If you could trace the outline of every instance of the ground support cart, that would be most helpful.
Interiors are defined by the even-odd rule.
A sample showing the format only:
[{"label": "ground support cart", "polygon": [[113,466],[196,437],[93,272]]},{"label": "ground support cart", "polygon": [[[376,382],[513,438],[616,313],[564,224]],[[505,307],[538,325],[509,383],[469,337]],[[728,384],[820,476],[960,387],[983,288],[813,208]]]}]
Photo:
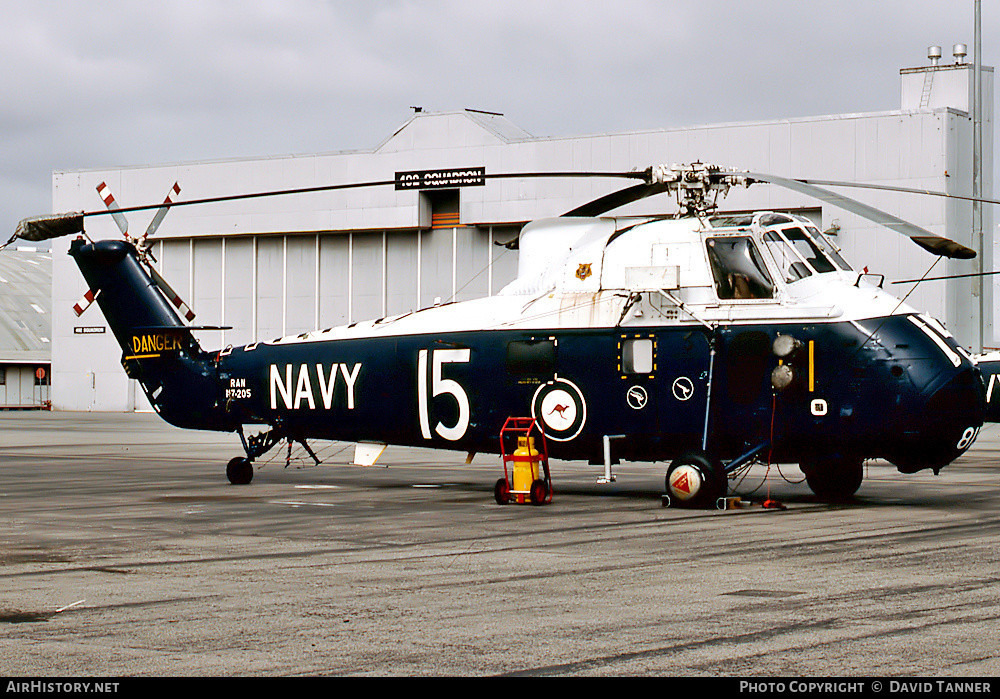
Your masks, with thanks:
[{"label": "ground support cart", "polygon": [[528,502],[538,505],[551,502],[552,496],[551,480],[545,436],[533,418],[519,418],[509,417],[500,432],[501,451],[504,469],[504,477],[498,480],[495,486],[494,493],[497,503],[503,505],[511,502],[524,503]]}]

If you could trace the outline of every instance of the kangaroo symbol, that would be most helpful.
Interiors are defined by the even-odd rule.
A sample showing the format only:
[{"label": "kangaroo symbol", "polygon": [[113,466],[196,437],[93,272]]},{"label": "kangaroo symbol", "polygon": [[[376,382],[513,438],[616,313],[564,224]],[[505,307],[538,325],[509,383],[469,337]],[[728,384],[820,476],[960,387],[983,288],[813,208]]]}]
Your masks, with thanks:
[{"label": "kangaroo symbol", "polygon": [[558,413],[561,419],[566,419],[565,412],[570,406],[566,405],[558,404],[549,412],[549,416],[553,413]]}]

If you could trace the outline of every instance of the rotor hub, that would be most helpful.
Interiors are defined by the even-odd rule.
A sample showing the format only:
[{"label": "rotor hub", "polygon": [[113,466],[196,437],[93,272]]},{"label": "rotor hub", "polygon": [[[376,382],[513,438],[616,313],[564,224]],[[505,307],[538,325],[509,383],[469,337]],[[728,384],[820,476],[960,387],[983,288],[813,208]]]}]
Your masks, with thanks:
[{"label": "rotor hub", "polygon": [[733,185],[749,186],[753,181],[744,173],[733,170],[724,170],[719,166],[698,162],[687,164],[662,165],[651,167],[649,171],[650,183],[662,185],[676,197],[681,215],[703,216],[716,209],[719,196],[724,197]]}]

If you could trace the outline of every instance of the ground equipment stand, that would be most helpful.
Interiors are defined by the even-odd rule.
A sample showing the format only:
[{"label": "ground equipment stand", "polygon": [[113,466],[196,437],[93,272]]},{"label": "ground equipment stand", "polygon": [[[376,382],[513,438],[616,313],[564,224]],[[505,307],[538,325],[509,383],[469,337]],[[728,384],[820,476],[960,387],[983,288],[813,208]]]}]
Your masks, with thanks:
[{"label": "ground equipment stand", "polygon": [[498,504],[503,505],[513,502],[541,505],[552,500],[551,480],[545,436],[533,418],[519,418],[509,417],[500,432],[501,451],[504,468],[504,477],[497,481],[494,491],[495,498]]}]

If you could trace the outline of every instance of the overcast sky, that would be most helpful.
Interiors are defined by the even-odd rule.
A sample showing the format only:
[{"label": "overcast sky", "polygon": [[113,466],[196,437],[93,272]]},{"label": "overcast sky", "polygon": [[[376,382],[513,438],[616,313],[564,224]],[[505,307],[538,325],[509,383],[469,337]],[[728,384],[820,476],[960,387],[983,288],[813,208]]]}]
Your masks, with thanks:
[{"label": "overcast sky", "polygon": [[[585,0],[430,1],[210,0],[139,2],[64,0],[0,0],[0,227],[0,242],[6,241],[20,218],[50,212],[52,171],[374,148],[410,117],[412,104],[434,112],[470,108],[501,112],[535,136],[556,136],[899,109],[899,68],[927,65],[926,46],[940,45],[948,63],[955,43],[973,44],[973,0]],[[1000,5],[983,2],[984,65],[1000,61]]]}]

